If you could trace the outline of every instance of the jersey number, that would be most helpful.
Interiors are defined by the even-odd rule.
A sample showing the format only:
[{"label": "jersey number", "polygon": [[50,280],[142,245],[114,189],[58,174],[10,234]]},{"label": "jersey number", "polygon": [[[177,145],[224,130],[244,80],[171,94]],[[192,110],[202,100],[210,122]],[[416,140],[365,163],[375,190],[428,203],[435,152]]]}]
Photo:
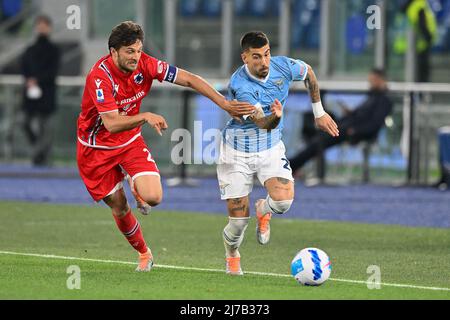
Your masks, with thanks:
[{"label": "jersey number", "polygon": [[144,148],[143,150],[144,152],[148,152],[147,161],[152,162],[154,162],[152,158],[152,156],[150,152],[147,148]]},{"label": "jersey number", "polygon": [[283,167],[285,169],[291,171],[289,160],[285,158],[280,159],[286,162],[285,163]]}]

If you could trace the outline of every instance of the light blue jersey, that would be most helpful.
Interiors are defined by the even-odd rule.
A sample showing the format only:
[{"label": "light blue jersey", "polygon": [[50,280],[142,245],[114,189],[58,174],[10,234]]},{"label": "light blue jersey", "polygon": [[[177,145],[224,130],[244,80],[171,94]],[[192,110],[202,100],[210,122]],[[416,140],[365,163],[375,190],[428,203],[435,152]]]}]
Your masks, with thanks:
[{"label": "light blue jersey", "polygon": [[[229,94],[231,99],[248,102],[253,105],[260,104],[266,116],[271,114],[270,107],[277,98],[280,101],[284,108],[288,95],[290,83],[293,81],[304,81],[308,72],[308,67],[302,60],[297,60],[282,56],[276,56],[271,58],[269,73],[265,79],[259,79],[250,74],[247,65],[243,65],[232,75],[229,86]],[[283,116],[278,127],[269,131],[258,128],[254,122],[250,120],[246,120],[240,123],[233,119],[228,122],[222,133],[225,141],[236,150],[248,153],[260,152],[271,148],[277,144],[282,138],[283,121]]]}]

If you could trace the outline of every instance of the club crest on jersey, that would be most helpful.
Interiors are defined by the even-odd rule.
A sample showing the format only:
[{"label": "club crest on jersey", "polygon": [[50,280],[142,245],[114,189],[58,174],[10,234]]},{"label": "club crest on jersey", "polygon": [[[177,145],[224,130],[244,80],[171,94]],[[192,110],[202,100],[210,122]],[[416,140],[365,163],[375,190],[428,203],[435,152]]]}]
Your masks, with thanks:
[{"label": "club crest on jersey", "polygon": [[96,92],[97,102],[104,102],[104,97],[103,90],[101,89],[96,89]]},{"label": "club crest on jersey", "polygon": [[224,184],[219,186],[221,195],[224,196],[226,193],[226,188],[228,185],[229,184]]},{"label": "club crest on jersey", "polygon": [[276,79],[278,80],[274,80],[274,82],[278,87],[282,87],[284,82],[283,79]]},{"label": "club crest on jersey", "polygon": [[142,74],[143,73],[139,73],[134,76],[134,81],[136,84],[140,84],[142,83],[144,78]]}]

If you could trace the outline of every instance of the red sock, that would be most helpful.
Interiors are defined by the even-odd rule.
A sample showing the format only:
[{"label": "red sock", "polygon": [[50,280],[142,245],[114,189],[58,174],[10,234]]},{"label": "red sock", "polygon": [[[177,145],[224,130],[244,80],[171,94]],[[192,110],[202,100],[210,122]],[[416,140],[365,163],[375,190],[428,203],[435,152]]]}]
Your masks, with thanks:
[{"label": "red sock", "polygon": [[125,236],[128,241],[133,247],[136,250],[141,253],[147,253],[147,246],[143,237],[140,225],[135,217],[130,210],[123,218],[119,218],[114,215],[113,216],[119,229]]}]

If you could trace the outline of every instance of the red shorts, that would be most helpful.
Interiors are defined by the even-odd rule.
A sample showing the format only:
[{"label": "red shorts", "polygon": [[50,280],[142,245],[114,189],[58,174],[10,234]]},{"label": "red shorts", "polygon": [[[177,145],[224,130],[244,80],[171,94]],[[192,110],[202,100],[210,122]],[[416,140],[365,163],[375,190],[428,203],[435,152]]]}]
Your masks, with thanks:
[{"label": "red shorts", "polygon": [[141,136],[127,146],[116,149],[102,149],[89,147],[82,145],[78,140],[77,145],[77,161],[80,175],[87,189],[95,201],[100,201],[108,195],[121,188],[123,180],[127,172],[131,176],[133,180],[137,177],[143,175],[155,175],[159,176],[159,171],[157,166],[151,155],[150,150]]}]

